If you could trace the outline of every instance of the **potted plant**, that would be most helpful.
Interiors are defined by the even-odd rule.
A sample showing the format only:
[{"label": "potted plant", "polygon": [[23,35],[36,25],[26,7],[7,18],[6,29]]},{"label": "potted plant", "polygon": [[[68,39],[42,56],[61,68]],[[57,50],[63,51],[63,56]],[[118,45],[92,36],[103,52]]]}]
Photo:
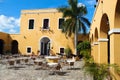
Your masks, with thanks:
[{"label": "potted plant", "polygon": [[67,47],[65,50],[65,54],[67,58],[71,58],[72,56],[72,49],[71,51],[70,47]]}]

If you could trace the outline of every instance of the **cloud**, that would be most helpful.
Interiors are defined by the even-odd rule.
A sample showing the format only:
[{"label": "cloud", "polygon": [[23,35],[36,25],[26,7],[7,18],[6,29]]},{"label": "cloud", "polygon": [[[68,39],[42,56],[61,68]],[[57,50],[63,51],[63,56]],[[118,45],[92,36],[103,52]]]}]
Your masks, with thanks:
[{"label": "cloud", "polygon": [[85,6],[83,3],[78,3],[77,5],[78,7]]},{"label": "cloud", "polygon": [[10,28],[9,33],[15,33],[18,32],[14,29],[11,29]]},{"label": "cloud", "polygon": [[86,3],[91,6],[92,4],[93,6],[96,2],[96,0],[86,0]]},{"label": "cloud", "polygon": [[0,31],[6,32],[5,31],[7,30],[11,32],[13,32],[18,31],[14,29],[19,28],[20,24],[20,18],[9,17],[4,15],[0,15]]}]

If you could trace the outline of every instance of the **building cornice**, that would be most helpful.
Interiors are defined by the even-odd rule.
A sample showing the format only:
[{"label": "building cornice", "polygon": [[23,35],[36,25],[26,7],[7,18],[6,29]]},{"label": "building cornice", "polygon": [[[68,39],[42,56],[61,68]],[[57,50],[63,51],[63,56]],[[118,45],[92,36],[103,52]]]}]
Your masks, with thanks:
[{"label": "building cornice", "polygon": [[98,42],[93,42],[94,45],[98,45],[100,43]]},{"label": "building cornice", "polygon": [[120,34],[120,28],[113,28],[115,29],[111,29],[108,33],[110,35],[114,33],[116,33]]},{"label": "building cornice", "polygon": [[107,42],[109,40],[105,38],[99,38],[98,41],[101,42]]},{"label": "building cornice", "polygon": [[41,9],[29,10],[23,10],[22,9],[21,14],[34,14],[47,13],[53,13],[58,12],[58,10],[54,8],[55,9],[50,8],[48,9]]}]

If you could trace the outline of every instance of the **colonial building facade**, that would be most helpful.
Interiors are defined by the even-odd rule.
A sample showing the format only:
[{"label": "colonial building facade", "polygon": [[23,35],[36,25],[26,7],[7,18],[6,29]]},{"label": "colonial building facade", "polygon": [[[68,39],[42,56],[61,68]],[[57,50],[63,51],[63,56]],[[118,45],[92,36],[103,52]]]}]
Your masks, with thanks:
[{"label": "colonial building facade", "polygon": [[[113,0],[115,1],[109,0],[98,0],[98,3],[97,4],[95,13],[93,19],[91,26],[90,33],[90,37],[89,41],[90,39],[92,46],[92,54],[94,58],[95,62],[99,63],[118,64],[120,67],[120,0]],[[120,80],[120,78],[117,78],[117,80]]]},{"label": "colonial building facade", "polygon": [[[14,54],[16,53],[20,53],[26,55],[31,55],[33,53],[37,55],[37,52],[40,51],[39,54],[40,55],[50,55],[50,51],[56,54],[57,53],[64,53],[64,49],[68,47],[69,46],[72,50],[73,54],[74,52],[74,34],[70,37],[66,37],[64,33],[61,32],[61,26],[60,26],[65,19],[63,18],[62,17],[62,13],[59,12],[55,9],[38,9],[36,10],[22,10],[21,13],[20,34],[12,34],[0,33],[0,50],[1,54],[6,52],[9,51]],[[79,41],[83,41],[84,38],[79,38]],[[84,39],[88,39],[87,37]]]}]

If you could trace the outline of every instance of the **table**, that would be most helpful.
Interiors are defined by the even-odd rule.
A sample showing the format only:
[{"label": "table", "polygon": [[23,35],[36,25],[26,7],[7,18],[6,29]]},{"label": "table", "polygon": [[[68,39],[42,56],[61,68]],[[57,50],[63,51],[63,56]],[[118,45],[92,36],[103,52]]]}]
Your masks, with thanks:
[{"label": "table", "polygon": [[9,59],[8,61],[9,65],[14,65],[15,63],[15,59]]},{"label": "table", "polygon": [[33,61],[35,62],[34,63],[37,65],[42,65],[43,61],[38,59],[37,59]]},{"label": "table", "polygon": [[74,64],[75,60],[73,59],[67,59],[67,63],[69,64],[69,69],[71,65],[72,66],[74,67]]},{"label": "table", "polygon": [[58,63],[59,57],[57,56],[47,56],[45,57],[47,62],[50,63]]},{"label": "table", "polygon": [[46,64],[50,67],[50,69],[51,73],[49,74],[55,74],[56,67],[58,66],[58,63],[50,63],[52,62]]}]

